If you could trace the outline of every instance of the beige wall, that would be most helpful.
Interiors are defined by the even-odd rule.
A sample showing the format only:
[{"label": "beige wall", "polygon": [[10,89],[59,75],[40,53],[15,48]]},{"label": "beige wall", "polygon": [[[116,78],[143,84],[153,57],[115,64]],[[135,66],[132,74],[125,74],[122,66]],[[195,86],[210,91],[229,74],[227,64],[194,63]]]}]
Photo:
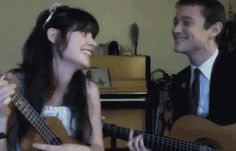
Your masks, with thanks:
[{"label": "beige wall", "polygon": [[[60,3],[75,7],[78,7],[86,10],[92,13],[98,20],[101,28],[99,36],[97,38],[98,43],[104,43],[112,40],[116,40],[122,45],[131,46],[128,34],[130,25],[135,22],[138,24],[140,31],[140,35],[138,49],[138,53],[143,54],[150,55],[152,63],[152,70],[159,68],[163,68],[169,73],[175,73],[187,65],[188,62],[185,56],[179,54],[175,54],[173,50],[173,43],[171,35],[172,19],[174,12],[174,5],[177,0],[58,0]],[[16,66],[21,60],[21,48],[24,42],[31,30],[38,14],[44,9],[48,8],[55,0],[1,0],[0,5],[0,17],[1,21],[0,32],[0,71],[4,72],[11,68]],[[220,0],[226,5],[226,9],[228,9],[228,0]]]}]

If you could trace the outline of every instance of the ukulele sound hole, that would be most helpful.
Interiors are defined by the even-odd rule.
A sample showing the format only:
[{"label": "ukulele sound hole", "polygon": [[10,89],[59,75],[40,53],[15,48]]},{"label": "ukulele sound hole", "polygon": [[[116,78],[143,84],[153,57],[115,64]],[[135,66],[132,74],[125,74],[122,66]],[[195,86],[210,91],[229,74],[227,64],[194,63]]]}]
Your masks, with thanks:
[{"label": "ukulele sound hole", "polygon": [[55,145],[60,145],[64,143],[57,137],[54,137],[51,141],[50,144]]},{"label": "ukulele sound hole", "polygon": [[200,144],[201,144],[200,151],[204,151],[204,149],[210,149],[208,148],[213,149],[217,149],[222,150],[222,146],[221,148],[220,145],[215,141],[211,139],[207,138],[199,138],[201,139],[197,139],[196,142]]}]

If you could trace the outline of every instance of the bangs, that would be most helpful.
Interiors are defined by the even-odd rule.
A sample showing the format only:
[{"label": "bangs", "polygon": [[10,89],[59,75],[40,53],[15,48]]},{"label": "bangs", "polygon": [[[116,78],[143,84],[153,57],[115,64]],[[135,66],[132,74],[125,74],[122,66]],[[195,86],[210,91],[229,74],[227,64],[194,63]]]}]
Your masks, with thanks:
[{"label": "bangs", "polygon": [[88,33],[92,33],[93,38],[95,38],[97,35],[99,31],[99,27],[97,23],[87,22],[81,22],[76,24],[69,30],[74,31],[78,31]]},{"label": "bangs", "polygon": [[51,27],[54,28],[61,30],[62,34],[65,35],[70,31],[91,32],[94,39],[96,37],[99,31],[99,25],[97,21],[92,15],[85,11],[78,9],[68,7],[64,6],[62,6],[58,8],[54,16],[52,17],[47,26],[47,29]]}]

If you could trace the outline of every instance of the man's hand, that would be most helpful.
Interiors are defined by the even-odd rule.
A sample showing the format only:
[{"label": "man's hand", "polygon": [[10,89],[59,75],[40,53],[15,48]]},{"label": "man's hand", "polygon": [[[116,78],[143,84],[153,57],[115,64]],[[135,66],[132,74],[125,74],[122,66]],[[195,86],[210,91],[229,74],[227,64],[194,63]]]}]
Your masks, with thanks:
[{"label": "man's hand", "polygon": [[138,135],[138,136],[133,138],[133,134],[134,132],[132,129],[129,134],[129,136],[128,147],[130,151],[151,151],[151,150],[145,147],[143,137],[142,135]]}]

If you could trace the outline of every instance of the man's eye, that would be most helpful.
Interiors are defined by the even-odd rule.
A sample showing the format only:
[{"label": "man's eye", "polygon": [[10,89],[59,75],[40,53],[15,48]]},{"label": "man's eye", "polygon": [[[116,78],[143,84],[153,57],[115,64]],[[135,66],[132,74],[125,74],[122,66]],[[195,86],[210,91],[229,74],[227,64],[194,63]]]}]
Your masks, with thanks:
[{"label": "man's eye", "polygon": [[187,21],[185,21],[184,20],[183,25],[187,26],[191,25],[191,22]]},{"label": "man's eye", "polygon": [[174,20],[173,23],[173,25],[177,25],[178,24],[178,20]]}]

